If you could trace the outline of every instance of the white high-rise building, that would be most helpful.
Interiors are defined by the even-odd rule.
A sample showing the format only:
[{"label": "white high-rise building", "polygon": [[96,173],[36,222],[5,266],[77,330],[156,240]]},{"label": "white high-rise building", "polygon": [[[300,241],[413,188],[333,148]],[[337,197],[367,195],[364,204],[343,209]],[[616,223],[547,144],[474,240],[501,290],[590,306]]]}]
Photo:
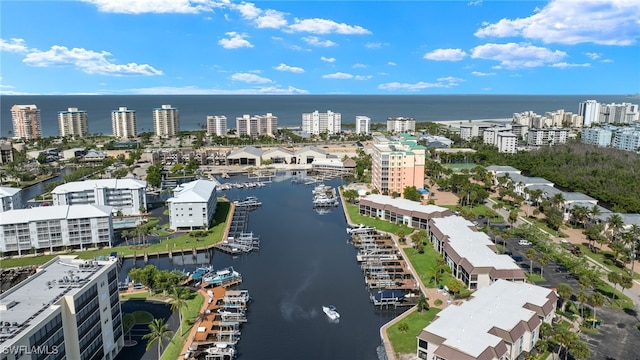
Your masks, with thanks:
[{"label": "white high-rise building", "polygon": [[309,134],[318,135],[325,132],[329,134],[335,134],[341,132],[341,113],[335,113],[331,111],[327,111],[326,113],[319,113],[317,110],[312,113],[302,113],[302,131]]},{"label": "white high-rise building", "polygon": [[179,110],[176,108],[174,108],[170,105],[162,105],[162,108],[153,108],[153,115],[154,131],[156,136],[161,137],[169,137],[176,136],[180,130],[179,119]]},{"label": "white high-rise building", "polygon": [[266,115],[257,115],[251,116],[247,114],[236,118],[236,123],[237,135],[240,136],[244,135],[252,137],[256,137],[260,135],[269,135],[273,136],[277,134],[278,118],[271,113],[267,113]]},{"label": "white high-rise building", "polygon": [[387,118],[387,131],[396,133],[411,132],[415,132],[415,126],[416,122],[414,118],[397,117],[395,118],[389,117],[391,118]]},{"label": "white high-rise building", "polygon": [[14,105],[11,109],[13,125],[13,137],[17,139],[35,139],[41,137],[41,125],[40,110],[34,105]]},{"label": "white high-rise building", "polygon": [[599,122],[600,110],[600,104],[595,100],[588,100],[579,103],[578,114],[583,117],[583,123],[585,127],[589,127],[593,124]]},{"label": "white high-rise building", "polygon": [[119,107],[119,110],[113,110],[111,115],[112,121],[113,136],[120,138],[131,138],[137,136],[137,126],[136,111],[134,110],[127,109],[127,107]]},{"label": "white high-rise building", "polygon": [[124,347],[122,314],[118,291],[117,259],[87,261],[73,256],[65,255],[56,257],[38,268],[36,273],[0,295],[0,316],[3,326],[0,336],[0,349],[3,360],[46,359],[51,360],[74,359],[82,360],[89,359],[113,360]]},{"label": "white high-rise building", "polygon": [[206,120],[207,122],[207,135],[226,136],[227,134],[227,116],[219,116],[207,116]]},{"label": "white high-rise building", "polygon": [[88,116],[86,111],[82,110],[78,110],[78,108],[68,108],[67,111],[58,111],[59,133],[60,137],[69,136],[76,136],[83,137],[88,135]]},{"label": "white high-rise building", "polygon": [[358,134],[369,134],[370,132],[370,124],[371,120],[369,117],[365,116],[356,116],[356,125],[355,132]]}]

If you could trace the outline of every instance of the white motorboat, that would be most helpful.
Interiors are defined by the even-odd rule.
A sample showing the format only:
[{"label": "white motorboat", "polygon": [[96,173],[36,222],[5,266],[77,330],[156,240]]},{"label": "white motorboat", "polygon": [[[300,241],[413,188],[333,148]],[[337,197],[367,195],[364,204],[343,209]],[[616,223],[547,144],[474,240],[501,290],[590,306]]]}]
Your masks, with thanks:
[{"label": "white motorboat", "polygon": [[330,306],[324,306],[322,307],[323,311],[330,319],[335,321],[339,319],[340,318],[340,314],[338,313],[336,309],[333,305],[328,305]]}]

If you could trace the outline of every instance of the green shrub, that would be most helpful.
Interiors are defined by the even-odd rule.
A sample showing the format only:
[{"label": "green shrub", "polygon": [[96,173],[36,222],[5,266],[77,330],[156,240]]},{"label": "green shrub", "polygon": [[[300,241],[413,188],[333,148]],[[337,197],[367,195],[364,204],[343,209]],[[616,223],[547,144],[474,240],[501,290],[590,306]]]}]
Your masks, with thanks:
[{"label": "green shrub", "polygon": [[[437,306],[438,306],[442,305],[443,301],[441,299],[437,299],[434,301],[434,305]],[[640,328],[640,324],[638,324],[639,330]]]}]

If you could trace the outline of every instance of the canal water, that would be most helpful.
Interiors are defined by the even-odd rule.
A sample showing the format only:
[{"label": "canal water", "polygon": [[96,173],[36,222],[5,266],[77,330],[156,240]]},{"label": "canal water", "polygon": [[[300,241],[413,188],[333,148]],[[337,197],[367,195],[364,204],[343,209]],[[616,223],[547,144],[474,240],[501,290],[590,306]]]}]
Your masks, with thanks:
[{"label": "canal water", "polygon": [[[241,359],[378,359],[377,349],[381,343],[379,328],[400,313],[400,310],[377,310],[370,301],[363,274],[356,260],[356,249],[348,241],[345,218],[341,205],[322,215],[312,208],[312,190],[315,185],[292,184],[291,175],[280,175],[262,188],[228,190],[224,192],[230,200],[240,200],[247,196],[256,196],[262,203],[261,207],[250,213],[248,229],[260,238],[260,251],[235,257],[220,252],[200,253],[195,257],[190,253],[183,256],[174,255],[172,261],[168,258],[150,258],[148,262],[164,269],[192,270],[204,264],[212,264],[216,270],[232,266],[244,276],[240,288],[249,290],[253,300],[248,307],[248,322],[241,328],[242,334],[237,349]],[[341,316],[338,323],[331,323],[322,310],[322,305],[335,305]],[[129,269],[146,265],[141,261],[127,260],[123,265],[121,279],[125,278]],[[342,184],[341,180],[332,180],[324,183],[336,187]],[[248,181],[243,177],[233,177],[225,181],[238,182]]]}]

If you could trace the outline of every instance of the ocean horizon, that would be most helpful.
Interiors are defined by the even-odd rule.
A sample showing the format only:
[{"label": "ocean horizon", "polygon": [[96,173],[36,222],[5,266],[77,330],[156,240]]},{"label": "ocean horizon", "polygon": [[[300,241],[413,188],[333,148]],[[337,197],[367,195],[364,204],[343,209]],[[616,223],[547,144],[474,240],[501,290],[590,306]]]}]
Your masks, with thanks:
[{"label": "ocean horizon", "polygon": [[236,128],[235,119],[245,114],[256,115],[271,113],[278,118],[279,127],[301,126],[302,114],[316,111],[325,112],[329,110],[341,114],[343,124],[355,124],[355,116],[369,116],[373,123],[385,122],[388,117],[413,117],[419,122],[432,121],[460,121],[484,119],[509,119],[516,113],[531,111],[541,114],[562,109],[576,114],[580,101],[593,100],[603,103],[639,102],[638,96],[634,95],[35,95],[0,95],[0,137],[8,137],[13,128],[10,108],[14,105],[35,104],[41,111],[42,133],[44,137],[58,136],[57,113],[72,107],[87,111],[89,134],[112,135],[111,112],[123,106],[136,111],[138,132],[153,132],[152,110],[164,104],[172,105],[180,111],[180,130],[196,130],[206,123],[206,117],[212,115],[223,115],[227,117],[228,128]]}]

